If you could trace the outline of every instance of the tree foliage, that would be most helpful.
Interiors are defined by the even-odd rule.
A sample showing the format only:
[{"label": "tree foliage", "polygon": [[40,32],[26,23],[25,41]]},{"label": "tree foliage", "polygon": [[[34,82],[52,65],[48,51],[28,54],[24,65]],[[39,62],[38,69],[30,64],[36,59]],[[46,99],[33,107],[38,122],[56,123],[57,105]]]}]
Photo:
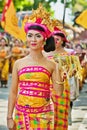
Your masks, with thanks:
[{"label": "tree foliage", "polygon": [[[81,11],[87,9],[87,0],[66,0],[66,9],[67,7],[72,9],[72,14],[74,14],[76,12]],[[65,0],[61,0],[61,1],[63,4]]]},{"label": "tree foliage", "polygon": [[[57,3],[56,2],[58,1],[56,0],[13,0],[16,11],[16,12],[21,11],[23,11],[35,9],[38,7],[39,3],[42,3],[45,8],[53,14],[53,12],[51,10],[51,2]],[[72,10],[72,14],[74,17],[74,21],[75,19],[83,10],[87,9],[87,0],[60,0],[64,5],[64,2],[66,2],[66,6],[64,7],[69,8]],[[1,14],[4,7],[5,1],[7,0],[0,0],[0,12]]]},{"label": "tree foliage", "polygon": [[[87,9],[87,0],[66,0],[66,9],[67,7],[70,8],[72,10],[72,14],[74,17],[73,21],[74,23],[75,26],[75,23],[76,25],[75,20],[80,14],[83,10]],[[65,0],[61,0],[61,1],[63,4]]]},{"label": "tree foliage", "polygon": [[[32,10],[32,8],[35,9],[38,7],[39,3],[42,3],[45,8],[46,6],[46,9],[50,11],[51,9],[50,3],[53,2],[57,2],[57,0],[13,0],[15,8],[16,8],[16,11],[21,11]],[[1,0],[3,1],[0,1],[0,14],[2,11],[4,6],[5,0]]]},{"label": "tree foliage", "polygon": [[33,2],[33,0],[20,0],[22,1],[18,0],[13,0],[15,7],[17,11],[21,11],[26,10],[24,11],[29,10],[33,9],[32,8]]},{"label": "tree foliage", "polygon": [[3,0],[1,1],[0,2],[0,11],[1,13],[4,6],[4,0]]}]

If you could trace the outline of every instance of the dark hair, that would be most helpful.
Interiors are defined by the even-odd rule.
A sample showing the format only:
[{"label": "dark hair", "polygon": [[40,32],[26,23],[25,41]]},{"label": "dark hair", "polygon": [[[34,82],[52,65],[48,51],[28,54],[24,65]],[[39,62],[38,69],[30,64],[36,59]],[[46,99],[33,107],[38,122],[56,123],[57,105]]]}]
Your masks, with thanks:
[{"label": "dark hair", "polygon": [[27,28],[30,29],[39,30],[45,32],[44,28],[40,27],[42,26],[37,25],[33,25]]},{"label": "dark hair", "polygon": [[67,42],[63,41],[62,46],[63,47],[65,47],[66,43]]},{"label": "dark hair", "polygon": [[75,48],[80,47],[82,50],[83,48],[80,44],[76,44]]},{"label": "dark hair", "polygon": [[55,42],[53,37],[52,36],[50,37],[46,40],[46,44],[44,46],[44,50],[47,52],[54,51],[55,49]]},{"label": "dark hair", "polygon": [[[55,41],[53,36],[49,37],[46,41],[46,45],[44,45],[44,50],[47,52],[54,51],[56,47],[55,46]],[[60,36],[59,34],[55,34],[55,35],[63,37],[64,38],[65,37],[64,34],[61,33]],[[64,41],[63,40],[62,47],[65,47],[66,42]]]},{"label": "dark hair", "polygon": [[59,36],[63,38],[65,38],[65,35],[62,33],[55,33],[57,34],[53,34]]}]

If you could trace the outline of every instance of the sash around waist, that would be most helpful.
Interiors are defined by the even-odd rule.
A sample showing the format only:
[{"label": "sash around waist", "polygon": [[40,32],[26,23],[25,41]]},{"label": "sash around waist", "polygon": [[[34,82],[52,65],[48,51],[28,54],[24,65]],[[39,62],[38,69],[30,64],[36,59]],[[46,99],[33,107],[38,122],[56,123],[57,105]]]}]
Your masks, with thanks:
[{"label": "sash around waist", "polygon": [[27,89],[29,90],[25,89],[21,89],[19,92],[19,94],[29,96],[39,97],[44,98],[50,98],[50,91],[47,91],[43,90],[45,91],[41,90],[39,90]]},{"label": "sash around waist", "polygon": [[48,106],[36,107],[32,107],[28,105],[23,106],[21,105],[16,104],[16,106],[15,106],[17,110],[22,112],[25,113],[35,114],[38,113],[48,112],[52,111],[52,109],[51,104],[46,105]]}]

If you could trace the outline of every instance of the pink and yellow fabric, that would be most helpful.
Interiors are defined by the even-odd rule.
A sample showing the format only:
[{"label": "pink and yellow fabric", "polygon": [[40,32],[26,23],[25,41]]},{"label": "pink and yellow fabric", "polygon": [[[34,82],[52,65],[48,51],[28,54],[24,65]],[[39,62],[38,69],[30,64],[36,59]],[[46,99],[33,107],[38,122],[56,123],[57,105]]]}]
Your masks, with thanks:
[{"label": "pink and yellow fabric", "polygon": [[31,30],[32,25],[33,26],[38,26],[44,29],[44,31],[37,30],[38,29],[34,28],[32,29],[35,30],[39,31],[43,36],[45,39],[49,37],[50,37],[51,33],[50,31],[46,26],[46,25],[41,23],[42,21],[42,19],[41,18],[37,18],[35,22],[36,23],[31,23],[29,22],[25,24],[24,28],[26,33],[28,33],[28,31]]},{"label": "pink and yellow fabric", "polygon": [[46,68],[39,66],[28,66],[23,68],[18,71],[19,81],[18,88],[19,86],[19,92],[15,108],[15,120],[14,118],[16,125],[16,130],[54,130],[53,117],[53,111],[50,104],[50,78],[51,74],[50,73]]},{"label": "pink and yellow fabric", "polygon": [[66,80],[64,85],[64,89],[65,88],[63,93],[62,96],[59,96],[55,94],[55,91],[52,95],[52,97],[54,104],[54,130],[68,130],[68,113],[70,105],[70,90],[68,82],[68,80]]},{"label": "pink and yellow fabric", "polygon": [[[68,113],[70,105],[70,87],[68,81],[68,79],[65,79],[64,87],[64,91],[62,95],[63,96],[58,96],[52,88],[51,90],[52,94],[50,95],[52,95],[52,99],[54,106],[54,130],[68,130]],[[54,56],[50,56],[49,59],[53,61],[55,61]],[[58,54],[60,55],[56,55],[56,59],[57,58],[62,55],[64,56],[64,54]],[[61,58],[60,59],[61,61]]]}]

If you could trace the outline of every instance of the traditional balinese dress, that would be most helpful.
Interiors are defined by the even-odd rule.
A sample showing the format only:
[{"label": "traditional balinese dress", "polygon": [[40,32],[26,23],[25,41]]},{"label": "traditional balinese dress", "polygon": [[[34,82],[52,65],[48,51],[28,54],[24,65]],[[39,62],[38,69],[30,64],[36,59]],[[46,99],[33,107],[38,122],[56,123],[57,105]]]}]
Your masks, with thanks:
[{"label": "traditional balinese dress", "polygon": [[[70,87],[68,81],[68,80],[66,77],[64,84],[64,91],[62,95],[63,96],[58,96],[52,88],[51,92],[52,90],[52,98],[54,106],[54,130],[68,130],[68,115],[70,104]],[[60,54],[58,55],[50,56],[49,58],[54,61],[58,60],[58,61],[61,66],[61,68],[65,70],[67,74],[69,62],[68,60],[68,56],[65,55],[67,54]],[[62,62],[62,58],[64,59]]]},{"label": "traditional balinese dress", "polygon": [[9,59],[6,59],[7,54],[8,55],[6,50],[5,49],[1,49],[0,52],[0,77],[1,83],[1,87],[3,87],[3,83],[6,87],[7,84],[9,72]]},{"label": "traditional balinese dress", "polygon": [[54,130],[53,119],[53,108],[51,107],[50,100],[50,78],[51,74],[50,73],[46,68],[41,66],[36,66],[36,65],[34,66],[28,66],[23,68],[18,71],[19,81],[19,85],[18,83],[19,90],[17,99],[15,109],[15,120],[14,118],[16,125],[16,130]]}]

